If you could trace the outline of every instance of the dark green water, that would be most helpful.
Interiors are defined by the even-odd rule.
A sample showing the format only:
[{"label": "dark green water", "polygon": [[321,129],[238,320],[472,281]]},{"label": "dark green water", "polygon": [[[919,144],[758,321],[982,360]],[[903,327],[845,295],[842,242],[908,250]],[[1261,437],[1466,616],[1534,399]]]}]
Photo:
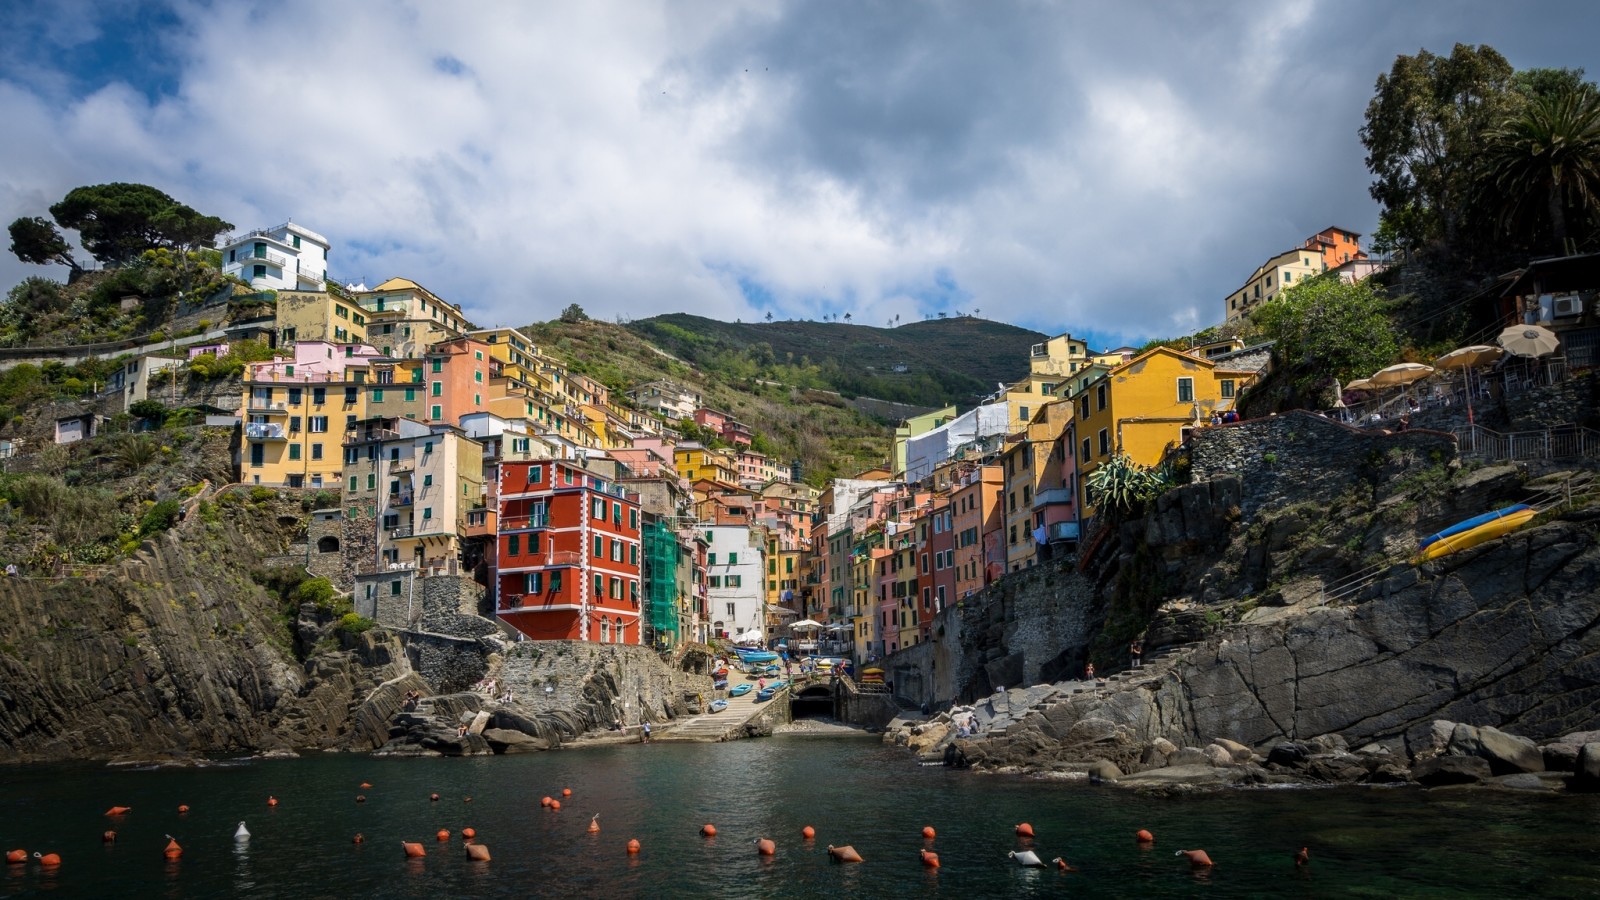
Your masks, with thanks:
[{"label": "dark green water", "polygon": [[[31,865],[0,871],[0,895],[67,897],[460,897],[493,896],[629,897],[1192,897],[1600,897],[1600,798],[1402,790],[1237,790],[1184,800],[1145,800],[1124,791],[920,768],[869,738],[780,737],[716,745],[650,745],[467,760],[379,760],[343,755],[187,769],[132,771],[93,766],[0,768],[0,848],[60,852],[64,865],[53,875]],[[1024,820],[1034,825],[1041,857],[1065,856],[1081,874],[1016,868],[1004,855],[1019,846],[1011,827]],[[943,868],[926,871],[918,859],[922,825],[934,825]],[[494,855],[490,863],[468,862],[456,834],[469,825]],[[1197,878],[1173,850],[1206,848],[1218,866]],[[859,865],[832,865],[823,849],[827,843],[855,845],[867,861]],[[100,842],[111,805],[132,806],[112,847]],[[186,848],[180,863],[168,864],[161,855],[169,832]],[[776,858],[759,859],[751,841],[764,835],[778,841]],[[559,813],[540,809],[539,797],[573,789]],[[1140,851],[1130,837],[1140,827],[1156,833],[1156,850]],[[426,859],[404,860],[401,840],[425,841]],[[1296,871],[1291,854],[1303,845],[1311,848],[1312,867]],[[254,836],[237,848],[231,834],[242,819]],[[701,823],[714,822],[721,833],[712,841],[697,836]],[[625,855],[628,838],[643,842],[639,857]],[[799,838],[806,823],[818,830],[814,845]],[[585,833],[592,814],[600,813],[601,833]],[[453,833],[445,845],[433,839],[440,827]]]}]

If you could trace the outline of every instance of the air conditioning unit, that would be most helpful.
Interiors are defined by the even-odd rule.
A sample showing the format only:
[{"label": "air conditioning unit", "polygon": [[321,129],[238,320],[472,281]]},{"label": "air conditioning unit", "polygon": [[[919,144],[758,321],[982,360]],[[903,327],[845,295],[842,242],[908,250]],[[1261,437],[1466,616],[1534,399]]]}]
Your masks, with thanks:
[{"label": "air conditioning unit", "polygon": [[1565,295],[1553,297],[1553,314],[1555,318],[1572,318],[1581,316],[1583,312],[1583,301],[1578,295]]}]

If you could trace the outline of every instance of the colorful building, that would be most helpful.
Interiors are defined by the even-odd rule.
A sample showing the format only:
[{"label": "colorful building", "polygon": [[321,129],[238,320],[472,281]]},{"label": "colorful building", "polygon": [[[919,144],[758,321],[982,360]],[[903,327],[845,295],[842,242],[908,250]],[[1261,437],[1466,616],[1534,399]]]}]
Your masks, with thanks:
[{"label": "colorful building", "polygon": [[713,636],[736,640],[752,631],[765,637],[767,627],[764,597],[764,540],[759,530],[745,525],[714,525],[700,525],[706,539],[707,611]]},{"label": "colorful building", "polygon": [[906,445],[910,439],[943,426],[957,417],[957,408],[953,405],[904,419],[895,429],[893,438],[892,457],[893,476],[903,478],[906,468]]},{"label": "colorful building", "polygon": [[1000,535],[1003,530],[1004,512],[1000,503],[1005,485],[1004,473],[999,465],[970,464],[957,478],[951,494],[954,533],[955,591],[957,600],[965,599],[983,588],[1004,571],[1002,560],[989,558],[985,551],[985,535]]},{"label": "colorful building", "polygon": [[1323,272],[1366,259],[1366,254],[1360,250],[1359,235],[1346,229],[1330,227],[1305,240],[1301,246],[1275,255],[1256,269],[1241,287],[1232,292],[1225,301],[1226,321],[1234,321],[1293,285]]},{"label": "colorful building", "polygon": [[736,459],[726,451],[715,450],[697,442],[684,442],[676,445],[674,452],[674,466],[678,475],[689,482],[705,480],[729,486],[739,485],[739,479]]},{"label": "colorful building", "polygon": [[366,314],[368,342],[379,349],[383,355],[398,358],[420,357],[433,345],[460,337],[474,328],[457,306],[446,301],[409,279],[392,277],[372,290],[356,294],[356,299]]},{"label": "colorful building", "polygon": [[347,514],[344,525],[347,545],[371,535],[371,557],[359,562],[360,570],[378,571],[400,567],[444,573],[458,568],[467,539],[489,536],[484,515],[473,521],[469,513],[485,511],[484,459],[482,446],[454,427],[439,424],[428,426],[405,418],[376,417],[357,422],[345,441],[343,500]]},{"label": "colorful building", "polygon": [[379,358],[375,349],[365,345],[299,341],[293,348],[294,357],[248,365],[243,377],[244,423],[241,434],[241,479],[244,483],[284,487],[337,488],[342,482],[342,447],[346,431],[367,416],[365,392],[372,363]]},{"label": "colorful building", "polygon": [[342,292],[333,293],[326,290],[308,291],[279,290],[274,305],[274,325],[278,346],[287,347],[298,341],[321,341],[341,344],[366,342],[366,314],[357,302]]},{"label": "colorful building", "polygon": [[492,572],[497,616],[532,639],[564,639],[633,644],[643,644],[640,576],[641,526],[638,496],[580,464],[563,460],[540,462],[503,462],[498,472],[498,539]]},{"label": "colorful building", "polygon": [[222,257],[224,274],[237,277],[259,290],[291,291],[298,290],[322,290],[327,279],[327,262],[331,245],[326,237],[290,222],[275,227],[250,231],[238,236],[227,237],[218,247]]}]

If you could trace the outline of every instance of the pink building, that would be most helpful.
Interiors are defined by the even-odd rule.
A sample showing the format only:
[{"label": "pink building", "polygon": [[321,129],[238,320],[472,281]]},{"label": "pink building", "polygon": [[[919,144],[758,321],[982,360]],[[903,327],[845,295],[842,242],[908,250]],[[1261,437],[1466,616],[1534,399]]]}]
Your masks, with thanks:
[{"label": "pink building", "polygon": [[250,382],[260,382],[311,378],[329,381],[344,381],[345,369],[353,366],[365,369],[372,361],[385,359],[378,349],[365,344],[338,344],[320,341],[299,341],[293,345],[293,359],[281,358],[274,361],[250,364]]}]

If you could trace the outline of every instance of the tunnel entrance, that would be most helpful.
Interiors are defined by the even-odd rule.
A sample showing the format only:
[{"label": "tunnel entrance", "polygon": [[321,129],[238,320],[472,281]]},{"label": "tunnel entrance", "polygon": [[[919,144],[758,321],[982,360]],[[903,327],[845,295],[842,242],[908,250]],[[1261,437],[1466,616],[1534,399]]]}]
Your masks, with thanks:
[{"label": "tunnel entrance", "polygon": [[833,718],[835,709],[832,689],[826,685],[814,685],[805,688],[791,696],[791,715],[792,719],[809,718]]}]

